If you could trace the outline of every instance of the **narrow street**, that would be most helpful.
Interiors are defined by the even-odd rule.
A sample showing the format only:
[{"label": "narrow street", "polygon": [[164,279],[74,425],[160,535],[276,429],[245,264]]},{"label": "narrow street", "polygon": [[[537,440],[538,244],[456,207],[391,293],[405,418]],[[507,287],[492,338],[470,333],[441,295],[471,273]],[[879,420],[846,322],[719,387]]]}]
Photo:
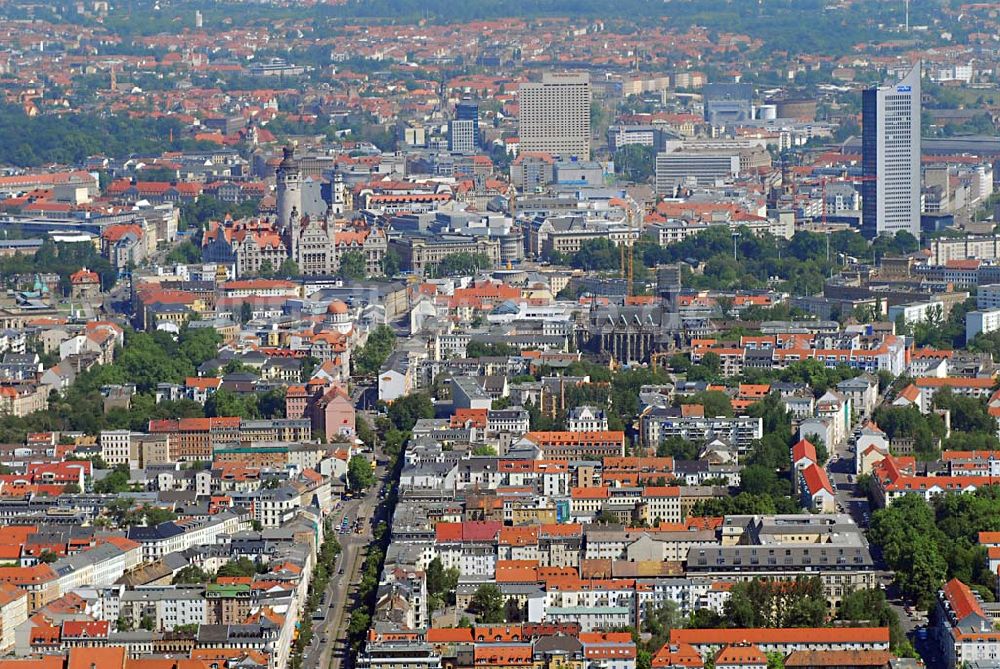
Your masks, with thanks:
[{"label": "narrow street", "polygon": [[[379,492],[384,484],[387,472],[383,466],[376,469],[377,481],[367,492],[363,498],[344,501],[331,515],[334,526],[334,532],[338,532],[342,519],[346,516],[350,524],[351,532],[335,535],[343,548],[335,564],[335,571],[331,578],[326,597],[327,607],[323,621],[311,621],[312,611],[302,611],[303,621],[313,625],[314,637],[303,656],[303,667],[310,669],[339,669],[351,666],[347,644],[347,629],[351,612],[357,604],[354,599],[366,548],[371,543],[374,524],[373,515],[379,502]],[[359,517],[367,520],[354,532],[354,523]]]},{"label": "narrow street", "polygon": [[[826,467],[831,482],[835,487],[835,496],[838,512],[848,513],[860,527],[867,529],[873,512],[866,493],[856,485],[854,443],[852,438],[838,445],[832,453]],[[888,603],[897,614],[903,631],[926,660],[930,649],[926,639],[919,636],[925,634],[919,630],[926,629],[927,621],[926,614],[909,605],[902,597],[894,582],[894,573],[886,568],[878,548],[872,545],[872,555],[878,569],[878,584],[885,592]],[[882,404],[886,399],[884,394],[879,396],[877,406]],[[853,426],[852,432],[862,426],[864,419]]]}]

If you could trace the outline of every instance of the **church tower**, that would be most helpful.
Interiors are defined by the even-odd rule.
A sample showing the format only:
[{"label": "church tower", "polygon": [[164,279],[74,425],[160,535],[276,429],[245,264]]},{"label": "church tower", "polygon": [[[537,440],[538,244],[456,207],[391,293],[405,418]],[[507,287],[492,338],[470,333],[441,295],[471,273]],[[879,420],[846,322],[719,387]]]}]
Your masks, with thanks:
[{"label": "church tower", "polygon": [[301,174],[298,161],[294,158],[294,147],[283,147],[283,158],[276,171],[277,191],[277,213],[279,226],[286,227],[292,222],[293,212],[297,215],[301,214],[302,208]]}]

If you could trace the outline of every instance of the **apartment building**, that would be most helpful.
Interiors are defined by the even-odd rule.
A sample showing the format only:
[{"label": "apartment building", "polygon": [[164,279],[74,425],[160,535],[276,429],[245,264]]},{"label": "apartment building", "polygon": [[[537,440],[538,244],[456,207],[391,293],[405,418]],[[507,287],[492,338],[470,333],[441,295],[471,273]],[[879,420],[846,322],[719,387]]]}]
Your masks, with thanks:
[{"label": "apartment building", "polygon": [[834,627],[830,628],[726,629],[675,629],[670,632],[670,645],[690,645],[704,658],[714,657],[716,653],[726,647],[753,644],[764,653],[774,652],[786,655],[796,651],[843,651],[866,650],[889,650],[889,631],[887,627]]},{"label": "apartment building", "polygon": [[763,437],[763,419],[747,416],[725,417],[710,417],[704,416],[700,406],[686,405],[682,407],[649,408],[640,415],[640,434],[644,444],[653,447],[673,437],[677,437],[698,443],[702,443],[715,439],[720,439],[736,447],[741,451],[748,450],[753,441]]},{"label": "apartment building", "polygon": [[535,446],[542,451],[543,457],[557,459],[565,458],[574,459],[613,457],[621,457],[625,455],[625,436],[623,431],[602,431],[582,432],[560,431],[527,432],[516,446]]},{"label": "apartment building", "polygon": [[993,619],[984,609],[980,597],[965,584],[957,579],[951,579],[938,593],[936,611],[933,618],[936,623],[935,636],[948,669],[982,663],[994,663],[1000,655],[1000,631],[996,630]]}]

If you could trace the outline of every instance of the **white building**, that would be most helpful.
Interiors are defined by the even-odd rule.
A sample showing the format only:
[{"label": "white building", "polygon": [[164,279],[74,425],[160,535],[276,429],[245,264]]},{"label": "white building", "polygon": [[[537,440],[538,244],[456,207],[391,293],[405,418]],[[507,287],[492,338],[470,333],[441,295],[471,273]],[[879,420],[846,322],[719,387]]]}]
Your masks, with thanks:
[{"label": "white building", "polygon": [[468,119],[454,119],[449,122],[449,133],[448,138],[449,150],[453,152],[464,153],[473,153],[476,149],[476,138],[475,134],[476,122]]},{"label": "white building", "polygon": [[979,334],[992,332],[1000,330],[1000,309],[992,309],[988,310],[979,310],[966,313],[966,342],[970,341]]},{"label": "white building", "polygon": [[862,143],[862,165],[867,180],[863,182],[862,231],[869,237],[906,231],[920,238],[921,186],[920,140],[921,118],[921,66],[918,61],[900,82],[864,90],[862,101],[863,124]]},{"label": "white building", "polygon": [[890,322],[894,322],[901,316],[907,325],[916,323],[929,321],[935,318],[944,319],[944,303],[938,300],[929,300],[924,302],[917,302],[891,306],[888,310],[888,318]]},{"label": "white building", "polygon": [[992,666],[1000,655],[1000,633],[995,628],[991,617],[985,611],[978,595],[958,579],[952,579],[939,591],[936,615],[932,616],[937,623],[934,636],[938,643],[948,669],[976,664],[981,661],[987,666]]},{"label": "white building", "polygon": [[541,81],[521,84],[518,94],[520,151],[548,153],[553,156],[574,156],[585,160],[590,158],[590,120],[591,90],[589,73],[544,73]]},{"label": "white building", "polygon": [[590,406],[585,405],[572,408],[567,417],[567,430],[573,432],[583,432],[604,431],[608,431],[608,423],[606,411]]},{"label": "white building", "polygon": [[26,623],[28,614],[27,601],[28,597],[27,592],[9,584],[0,584],[0,653],[6,653],[12,649],[16,643],[15,632],[16,628]]},{"label": "white building", "polygon": [[133,450],[133,433],[128,430],[105,430],[100,433],[99,440],[101,451],[101,458],[109,465],[114,466],[119,465],[138,466],[138,454],[137,449]]},{"label": "white building", "polygon": [[738,176],[740,172],[740,154],[736,150],[728,152],[678,151],[658,153],[655,162],[655,187],[657,193],[669,193],[679,186],[711,186],[720,181],[725,181]]}]

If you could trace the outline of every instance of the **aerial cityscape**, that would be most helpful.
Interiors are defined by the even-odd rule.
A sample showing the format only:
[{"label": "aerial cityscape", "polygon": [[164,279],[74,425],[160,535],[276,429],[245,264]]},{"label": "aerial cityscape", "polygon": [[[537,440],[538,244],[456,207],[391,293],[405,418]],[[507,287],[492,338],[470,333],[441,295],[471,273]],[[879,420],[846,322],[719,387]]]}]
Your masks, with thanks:
[{"label": "aerial cityscape", "polygon": [[0,669],[1000,669],[1000,2],[913,0],[0,0]]}]

